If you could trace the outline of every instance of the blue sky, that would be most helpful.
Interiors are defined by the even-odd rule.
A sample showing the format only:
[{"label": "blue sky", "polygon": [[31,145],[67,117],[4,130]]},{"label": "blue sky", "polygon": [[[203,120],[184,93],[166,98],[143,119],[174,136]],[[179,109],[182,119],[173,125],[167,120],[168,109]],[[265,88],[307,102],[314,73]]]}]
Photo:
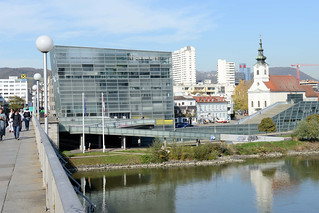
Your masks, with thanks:
[{"label": "blue sky", "polygon": [[[295,63],[319,64],[318,52],[319,48],[319,1],[309,0],[301,1],[289,0],[276,0],[258,1],[246,0],[240,1],[234,0],[116,0],[14,0],[0,0],[0,67],[42,67],[42,56],[35,46],[35,41],[39,35],[48,35],[53,39],[55,44],[64,45],[150,50],[173,51],[188,45],[196,47],[197,65],[198,70],[203,71],[216,70],[218,58],[236,62],[236,66],[244,61],[249,66],[253,66],[257,53],[259,38],[259,34],[262,34],[264,53],[267,57],[267,61],[270,67],[279,66],[285,67]],[[300,69],[314,77],[319,78],[319,67],[306,67]]]}]

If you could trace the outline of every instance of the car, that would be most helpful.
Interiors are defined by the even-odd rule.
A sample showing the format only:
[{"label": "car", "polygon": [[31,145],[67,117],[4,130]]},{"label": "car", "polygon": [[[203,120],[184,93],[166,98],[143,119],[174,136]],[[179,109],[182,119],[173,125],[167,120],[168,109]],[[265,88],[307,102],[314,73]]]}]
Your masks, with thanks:
[{"label": "car", "polygon": [[222,119],[218,119],[217,122],[218,123],[229,123],[229,120],[224,118],[220,118]]}]

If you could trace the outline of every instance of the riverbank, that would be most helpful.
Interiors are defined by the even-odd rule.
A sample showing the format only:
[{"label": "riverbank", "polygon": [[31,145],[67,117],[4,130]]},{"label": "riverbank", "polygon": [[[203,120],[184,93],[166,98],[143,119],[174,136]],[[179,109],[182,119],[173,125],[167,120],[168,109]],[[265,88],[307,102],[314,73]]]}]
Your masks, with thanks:
[{"label": "riverbank", "polygon": [[165,150],[158,148],[137,148],[124,151],[119,149],[109,150],[105,153],[101,152],[89,152],[84,154],[80,153],[64,153],[66,157],[76,170],[80,171],[99,170],[129,169],[142,168],[180,167],[189,166],[196,166],[219,165],[231,163],[241,163],[248,159],[280,158],[286,156],[292,156],[319,155],[319,143],[312,143],[296,141],[286,141],[282,142],[265,142],[230,145],[225,145],[207,144],[196,147],[177,146],[173,144]]}]

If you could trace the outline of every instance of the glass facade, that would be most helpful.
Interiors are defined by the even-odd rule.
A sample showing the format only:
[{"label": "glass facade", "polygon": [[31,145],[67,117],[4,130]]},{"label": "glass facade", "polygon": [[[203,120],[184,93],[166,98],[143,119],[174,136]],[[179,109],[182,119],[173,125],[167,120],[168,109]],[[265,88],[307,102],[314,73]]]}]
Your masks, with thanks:
[{"label": "glass facade", "polygon": [[55,101],[56,103],[56,111],[59,118],[74,117],[81,117],[83,108],[82,97],[83,92],[85,97],[86,112],[89,117],[102,116],[102,102],[101,93],[104,93],[105,107],[105,114],[111,118],[142,119],[152,118],[156,120],[156,126],[166,129],[173,128],[174,111],[173,90],[171,71],[171,52],[146,51],[114,49],[62,46],[54,46],[50,54]]}]

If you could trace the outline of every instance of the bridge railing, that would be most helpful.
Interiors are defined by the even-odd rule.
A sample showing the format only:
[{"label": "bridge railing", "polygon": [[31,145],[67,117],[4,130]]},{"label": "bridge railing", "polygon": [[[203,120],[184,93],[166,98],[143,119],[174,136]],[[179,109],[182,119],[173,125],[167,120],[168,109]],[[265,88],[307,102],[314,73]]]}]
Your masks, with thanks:
[{"label": "bridge railing", "polygon": [[37,120],[34,115],[32,120],[35,132],[40,161],[41,163],[41,168],[43,175],[43,184],[46,189],[46,207],[48,211],[53,212],[83,213],[85,212],[75,191],[58,158],[52,146],[46,133],[45,133],[38,120]]}]

